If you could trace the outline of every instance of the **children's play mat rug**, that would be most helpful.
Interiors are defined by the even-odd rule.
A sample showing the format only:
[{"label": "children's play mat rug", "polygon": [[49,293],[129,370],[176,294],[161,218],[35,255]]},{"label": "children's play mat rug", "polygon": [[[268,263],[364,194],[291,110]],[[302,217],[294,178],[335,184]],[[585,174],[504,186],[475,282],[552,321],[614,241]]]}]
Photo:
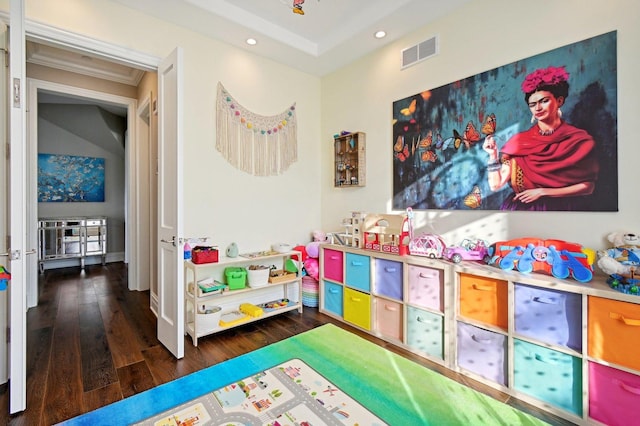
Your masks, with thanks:
[{"label": "children's play mat rug", "polygon": [[252,425],[260,426],[347,425],[354,426],[397,425],[542,425],[546,423],[519,410],[471,389],[333,325],[328,324],[239,357],[221,363],[64,422],[63,425],[210,425],[229,426]]}]

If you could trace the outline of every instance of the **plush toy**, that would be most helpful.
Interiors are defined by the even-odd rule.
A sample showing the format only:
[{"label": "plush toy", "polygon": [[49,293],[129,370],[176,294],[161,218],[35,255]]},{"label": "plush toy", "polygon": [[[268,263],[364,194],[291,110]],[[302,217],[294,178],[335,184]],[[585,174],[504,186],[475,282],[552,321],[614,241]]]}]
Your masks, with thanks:
[{"label": "plush toy", "polygon": [[308,276],[312,277],[316,280],[318,280],[319,276],[319,267],[318,260],[319,259],[310,257],[305,260],[304,265],[305,270]]},{"label": "plush toy", "polygon": [[308,256],[308,257],[318,259],[319,255],[319,250],[320,242],[314,241],[315,242],[311,242],[306,245],[306,252]]},{"label": "plush toy", "polygon": [[[308,258],[308,253],[307,255],[306,247],[303,245],[297,245],[299,246],[295,246],[293,250],[301,252],[301,257],[303,258],[299,259],[303,262]],[[297,255],[293,255],[292,258],[297,260]]]},{"label": "plush toy", "polygon": [[598,258],[597,265],[601,270],[609,275],[615,275],[620,277],[633,279],[634,273],[637,277],[636,271],[640,272],[640,238],[639,234],[615,232],[608,235],[607,239],[612,243],[613,247],[605,250],[598,251]]}]

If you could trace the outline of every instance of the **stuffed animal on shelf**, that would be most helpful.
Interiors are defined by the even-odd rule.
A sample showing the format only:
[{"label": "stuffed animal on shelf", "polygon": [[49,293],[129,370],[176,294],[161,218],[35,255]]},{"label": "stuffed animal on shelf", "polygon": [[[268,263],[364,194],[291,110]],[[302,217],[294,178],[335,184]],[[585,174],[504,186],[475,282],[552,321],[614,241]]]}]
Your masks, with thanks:
[{"label": "stuffed animal on shelf", "polygon": [[607,235],[607,240],[612,243],[612,247],[605,250],[601,250],[597,252],[598,256],[597,264],[600,269],[607,274],[623,280],[630,279],[635,281],[634,275],[639,275],[635,272],[640,269],[640,235],[631,233],[615,232]]}]

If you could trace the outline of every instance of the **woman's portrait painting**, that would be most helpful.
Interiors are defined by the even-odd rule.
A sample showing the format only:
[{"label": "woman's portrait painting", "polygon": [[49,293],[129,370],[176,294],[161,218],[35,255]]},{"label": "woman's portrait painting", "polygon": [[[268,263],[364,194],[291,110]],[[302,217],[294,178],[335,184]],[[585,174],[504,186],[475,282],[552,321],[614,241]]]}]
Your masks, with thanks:
[{"label": "woman's portrait painting", "polygon": [[617,87],[616,32],[614,31],[531,57],[393,102],[393,208],[468,210],[540,211],[618,211],[617,160]]}]

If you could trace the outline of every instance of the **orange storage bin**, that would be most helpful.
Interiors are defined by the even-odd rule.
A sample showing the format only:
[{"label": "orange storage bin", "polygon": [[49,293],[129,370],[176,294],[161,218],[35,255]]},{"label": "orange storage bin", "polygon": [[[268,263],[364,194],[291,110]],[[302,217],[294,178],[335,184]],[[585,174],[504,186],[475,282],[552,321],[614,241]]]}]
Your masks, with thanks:
[{"label": "orange storage bin", "polygon": [[640,305],[632,303],[611,300],[593,296],[589,296],[588,301],[588,352],[589,356],[636,370],[640,370],[640,357],[637,345],[640,340]]},{"label": "orange storage bin", "polygon": [[465,274],[459,274],[460,287],[459,302],[460,315],[467,318],[498,327],[504,330],[508,330],[508,289],[507,282],[491,278]]}]

